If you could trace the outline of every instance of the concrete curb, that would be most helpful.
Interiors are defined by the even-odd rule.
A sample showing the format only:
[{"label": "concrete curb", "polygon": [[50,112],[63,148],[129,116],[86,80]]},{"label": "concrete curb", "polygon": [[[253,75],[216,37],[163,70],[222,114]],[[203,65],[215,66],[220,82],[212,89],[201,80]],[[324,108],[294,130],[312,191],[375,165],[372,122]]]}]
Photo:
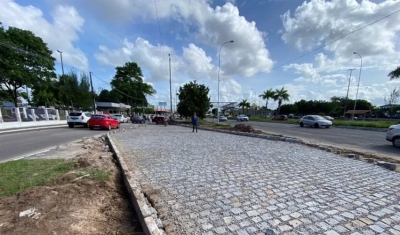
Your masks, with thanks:
[{"label": "concrete curb", "polygon": [[0,134],[11,133],[15,132],[28,131],[34,130],[47,129],[63,127],[67,127],[67,125],[65,124],[53,124],[55,125],[50,125],[36,126],[30,127],[16,128],[12,128],[0,129]]},{"label": "concrete curb", "polygon": [[[132,178],[131,173],[122,155],[115,144],[111,137],[110,133],[115,133],[126,130],[126,129],[120,129],[117,131],[112,131],[107,134],[107,138],[110,148],[114,152],[114,156],[117,161],[123,177],[125,186],[129,194],[129,198],[135,210],[145,234],[148,235],[164,235],[166,234],[164,230],[158,226],[156,220],[160,220],[155,216],[157,216],[157,212],[151,205],[145,196],[138,181],[136,179]],[[134,129],[138,128],[138,126],[127,128],[128,129]]]},{"label": "concrete curb", "polygon": [[[199,126],[198,129],[202,130],[211,131],[229,134],[259,138],[278,141],[283,141],[297,144],[301,144],[309,147],[318,148],[325,151],[335,153],[333,154],[341,155],[342,152],[340,150],[333,152],[333,149],[330,147],[318,144],[312,144],[305,141],[299,138],[280,135],[274,135],[265,133],[261,134],[250,133],[234,131],[230,131],[219,129],[204,127]],[[371,158],[365,160],[362,155],[358,154],[348,154],[346,157],[361,161],[366,160],[367,163],[371,163],[375,165],[379,166],[391,171],[396,171],[397,167],[396,164],[384,161],[377,161]],[[174,125],[185,127],[192,128],[192,125],[178,124]]]}]

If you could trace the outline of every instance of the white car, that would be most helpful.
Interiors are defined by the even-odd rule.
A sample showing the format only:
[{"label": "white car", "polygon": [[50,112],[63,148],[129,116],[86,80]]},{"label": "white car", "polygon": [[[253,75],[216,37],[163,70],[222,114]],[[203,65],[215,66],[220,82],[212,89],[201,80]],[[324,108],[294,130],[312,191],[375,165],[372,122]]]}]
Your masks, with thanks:
[{"label": "white car", "polygon": [[228,118],[227,117],[222,115],[222,116],[219,117],[219,121],[228,121]]},{"label": "white car", "polygon": [[67,117],[67,123],[70,128],[72,128],[77,125],[83,125],[84,127],[88,127],[88,125],[87,124],[92,115],[90,112],[71,112]]},{"label": "white car", "polygon": [[237,121],[249,121],[249,119],[246,115],[242,114],[241,114],[237,116]]},{"label": "white car", "polygon": [[330,116],[323,116],[323,118],[328,119],[326,120],[333,121],[334,119],[334,118]]},{"label": "white car", "polygon": [[400,148],[400,124],[396,125],[393,125],[389,127],[387,132],[386,135],[386,140],[392,142],[393,146],[399,148]]},{"label": "white car", "polygon": [[303,117],[302,117],[299,122],[301,128],[302,127],[307,126],[319,128],[319,127],[323,127],[330,128],[328,127],[332,126],[332,122],[326,119],[321,116],[317,115],[307,115]]},{"label": "white car", "polygon": [[113,117],[114,117],[118,120],[119,120],[120,123],[127,123],[129,122],[129,118],[122,114],[114,114]]}]

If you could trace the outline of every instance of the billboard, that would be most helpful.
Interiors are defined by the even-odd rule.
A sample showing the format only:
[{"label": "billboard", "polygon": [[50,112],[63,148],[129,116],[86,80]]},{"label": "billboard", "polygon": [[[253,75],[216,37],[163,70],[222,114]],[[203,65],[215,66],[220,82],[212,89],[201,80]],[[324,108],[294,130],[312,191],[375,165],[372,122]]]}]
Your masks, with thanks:
[{"label": "billboard", "polygon": [[158,106],[167,106],[167,102],[158,102]]}]

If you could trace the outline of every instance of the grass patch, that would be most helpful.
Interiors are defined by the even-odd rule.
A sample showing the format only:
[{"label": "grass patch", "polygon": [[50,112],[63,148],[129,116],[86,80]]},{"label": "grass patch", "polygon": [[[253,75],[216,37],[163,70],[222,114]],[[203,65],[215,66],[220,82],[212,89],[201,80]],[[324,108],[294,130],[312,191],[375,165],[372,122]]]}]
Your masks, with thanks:
[{"label": "grass patch", "polygon": [[12,195],[25,189],[41,185],[47,180],[52,179],[62,174],[69,172],[73,166],[74,162],[70,161],[66,161],[61,159],[37,159],[29,160],[23,159],[21,160],[11,161],[0,164],[0,170],[1,174],[0,181],[0,197],[5,196]]},{"label": "grass patch", "polygon": [[[334,120],[333,123],[334,126],[349,126],[360,127],[381,128],[387,128],[392,125],[399,124],[400,122],[398,121],[391,121],[371,120],[365,120],[367,121],[357,120],[353,121],[347,120]],[[250,120],[251,121],[267,122],[293,124],[299,124],[299,119],[289,119],[285,121],[281,121],[271,120],[270,118],[256,117],[251,117]]]},{"label": "grass patch", "polygon": [[110,176],[110,175],[107,171],[99,169],[94,168],[90,168],[81,175],[91,174],[90,175],[89,177],[94,180],[103,181],[109,180]]}]

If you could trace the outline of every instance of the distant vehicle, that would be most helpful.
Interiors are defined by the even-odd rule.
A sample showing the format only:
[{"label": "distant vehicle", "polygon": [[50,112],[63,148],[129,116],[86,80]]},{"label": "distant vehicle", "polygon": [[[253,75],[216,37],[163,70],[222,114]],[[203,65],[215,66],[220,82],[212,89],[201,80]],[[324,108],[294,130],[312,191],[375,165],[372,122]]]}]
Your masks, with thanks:
[{"label": "distant vehicle", "polygon": [[153,121],[156,125],[160,124],[164,124],[164,126],[167,122],[168,121],[164,118],[166,117],[160,116],[156,116],[158,117],[154,117]]},{"label": "distant vehicle", "polygon": [[283,120],[284,121],[288,119],[289,118],[285,115],[278,115],[276,116],[275,116],[271,119],[274,120]]},{"label": "distant vehicle", "polygon": [[326,119],[321,116],[317,115],[309,115],[302,117],[299,122],[300,126],[301,127],[308,126],[317,128],[322,127],[330,128],[328,127],[332,126],[332,122]]},{"label": "distant vehicle", "polygon": [[96,128],[106,129],[110,130],[113,128],[119,128],[120,126],[120,122],[112,117],[111,115],[106,114],[102,114],[100,115],[92,115],[88,122],[89,129],[92,130]]},{"label": "distant vehicle", "polygon": [[330,116],[323,116],[323,118],[328,119],[326,120],[333,121],[334,119],[334,118]]},{"label": "distant vehicle", "polygon": [[125,123],[129,122],[129,118],[122,114],[114,114],[113,116],[117,119],[118,119],[120,123]]},{"label": "distant vehicle", "polygon": [[228,121],[228,118],[227,117],[222,115],[222,116],[219,117],[219,121]]},{"label": "distant vehicle", "polygon": [[131,118],[132,123],[136,123],[141,124],[145,123],[146,120],[143,118],[143,116],[136,115],[132,117],[132,120]]},{"label": "distant vehicle", "polygon": [[237,115],[237,119],[236,117],[237,121],[249,121],[249,117],[243,114]]},{"label": "distant vehicle", "polygon": [[70,128],[72,128],[77,125],[83,125],[84,127],[88,127],[88,122],[92,115],[91,113],[87,112],[70,112],[67,117],[67,123]]},{"label": "distant vehicle", "polygon": [[396,125],[393,125],[389,127],[387,132],[386,135],[386,140],[392,142],[393,146],[399,148],[400,148],[400,124]]}]

